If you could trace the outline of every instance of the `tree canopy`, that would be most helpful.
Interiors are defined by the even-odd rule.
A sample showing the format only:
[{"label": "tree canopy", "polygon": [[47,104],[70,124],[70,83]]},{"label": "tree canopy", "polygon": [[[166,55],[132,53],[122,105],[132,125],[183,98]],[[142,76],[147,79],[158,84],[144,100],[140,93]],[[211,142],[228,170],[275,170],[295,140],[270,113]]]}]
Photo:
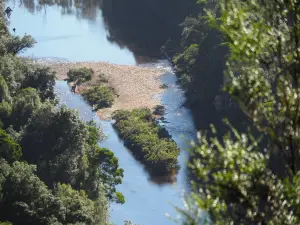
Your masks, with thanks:
[{"label": "tree canopy", "polygon": [[107,108],[111,107],[115,99],[116,94],[113,88],[101,85],[101,86],[91,88],[87,90],[83,93],[83,97],[92,105],[95,110],[101,109],[103,108]]},{"label": "tree canopy", "polygon": [[[32,63],[25,59],[15,56],[20,52],[32,46],[35,42],[31,36],[27,35],[23,37],[11,36],[8,31],[6,21],[0,12],[0,212],[0,224],[6,225],[10,224],[19,225],[29,224],[34,225],[61,225],[65,224],[102,225],[108,225],[108,209],[109,201],[115,201],[119,203],[125,203],[124,196],[115,190],[117,185],[122,183],[123,171],[119,166],[118,160],[110,150],[97,146],[103,137],[101,130],[92,122],[87,123],[82,121],[77,113],[64,107],[58,107],[54,92],[55,74],[51,69]],[[3,12],[3,2],[0,2],[0,11]]]},{"label": "tree canopy", "polygon": [[203,18],[210,27],[219,31],[229,50],[226,66],[224,90],[233,97],[263,138],[261,142],[249,132],[241,133],[226,121],[230,129],[221,140],[213,126],[211,133],[199,132],[198,137],[198,142],[193,144],[190,166],[194,176],[194,190],[187,202],[188,208],[182,211],[184,218],[183,224],[197,224],[201,221],[216,224],[300,224],[300,185],[299,180],[300,174],[299,121],[300,99],[299,94],[300,54],[299,49],[300,25],[300,9],[298,1],[268,1],[253,0],[249,1],[235,0],[221,1],[212,6],[208,0],[205,6],[205,14]]},{"label": "tree canopy", "polygon": [[81,68],[75,69],[70,69],[67,74],[69,78],[68,82],[75,82],[75,80],[77,84],[80,84],[91,80],[93,75],[94,75],[94,71],[85,67]]},{"label": "tree canopy", "polygon": [[178,163],[177,159],[179,154],[179,150],[175,142],[171,139],[167,131],[156,122],[149,109],[136,109],[131,111],[125,110],[119,110],[114,113],[113,118],[116,121],[114,125],[120,136],[124,139],[126,144],[136,157],[144,163],[151,174],[170,174],[171,171],[177,171]]}]

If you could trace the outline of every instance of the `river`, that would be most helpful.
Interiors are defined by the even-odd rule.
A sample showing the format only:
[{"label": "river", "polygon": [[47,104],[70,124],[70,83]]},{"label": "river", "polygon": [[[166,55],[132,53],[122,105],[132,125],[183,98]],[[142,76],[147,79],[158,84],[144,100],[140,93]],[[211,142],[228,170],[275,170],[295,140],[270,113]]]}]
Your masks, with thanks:
[{"label": "river", "polygon": [[162,82],[169,87],[160,97],[166,109],[165,119],[160,123],[166,127],[182,151],[179,158],[180,169],[175,183],[162,183],[157,179],[151,179],[140,163],[136,161],[129,151],[124,146],[123,141],[119,139],[117,134],[113,128],[111,121],[103,121],[96,117],[90,106],[85,102],[81,96],[71,93],[70,88],[65,81],[56,81],[55,92],[59,98],[60,105],[66,105],[70,108],[77,110],[83,120],[88,121],[94,119],[103,130],[107,137],[99,146],[111,149],[119,159],[120,165],[125,171],[123,183],[116,188],[125,195],[126,204],[111,204],[110,221],[118,225],[122,225],[126,219],[140,225],[171,225],[176,223],[165,215],[170,214],[174,219],[177,214],[175,206],[182,207],[182,193],[189,188],[189,183],[186,169],[188,140],[194,139],[196,133],[190,111],[183,106],[184,98],[183,92],[176,83],[176,78],[166,60],[148,60],[147,56],[140,57],[123,45],[117,44],[109,40],[109,34],[99,6],[94,4],[88,8],[82,7],[77,8],[73,5],[69,7],[61,7],[54,4],[40,5],[34,0],[26,0],[22,1],[9,1],[8,4],[13,10],[9,24],[10,31],[16,27],[16,35],[31,34],[37,41],[36,46],[20,55],[41,58],[48,60],[55,59],[73,61],[103,61],[120,64],[127,64],[154,67],[165,67],[168,71],[161,78]]}]

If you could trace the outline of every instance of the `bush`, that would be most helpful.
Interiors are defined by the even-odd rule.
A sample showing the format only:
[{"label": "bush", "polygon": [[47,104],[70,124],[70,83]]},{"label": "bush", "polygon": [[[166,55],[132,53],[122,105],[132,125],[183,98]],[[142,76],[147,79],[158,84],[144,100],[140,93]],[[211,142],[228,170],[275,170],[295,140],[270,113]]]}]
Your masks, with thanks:
[{"label": "bush", "polygon": [[125,199],[124,195],[120,192],[116,192],[117,203],[125,204],[123,203],[125,203]]},{"label": "bush", "polygon": [[95,110],[111,107],[114,101],[115,95],[115,93],[113,89],[109,87],[101,86],[97,86],[99,87],[96,87],[89,89],[83,93],[83,97],[93,106]]},{"label": "bush", "polygon": [[36,42],[32,37],[31,35],[26,35],[22,37],[16,36],[10,36],[6,41],[6,47],[7,53],[9,53],[13,55],[15,55],[19,53],[28,48],[29,48],[33,47]]},{"label": "bush", "polygon": [[131,111],[121,110],[115,112],[112,118],[116,120],[114,126],[118,131],[121,138],[125,139],[125,144],[132,151],[136,158],[143,162],[151,174],[167,174],[177,167],[177,159],[179,154],[179,150],[174,141],[170,137],[167,131],[156,122],[149,109],[136,109]]},{"label": "bush", "polygon": [[94,72],[91,68],[89,69],[85,67],[81,68],[75,69],[70,69],[67,75],[69,78],[69,82],[72,82],[78,80],[77,84],[83,83],[84,82],[89,81],[91,80],[94,73]]}]

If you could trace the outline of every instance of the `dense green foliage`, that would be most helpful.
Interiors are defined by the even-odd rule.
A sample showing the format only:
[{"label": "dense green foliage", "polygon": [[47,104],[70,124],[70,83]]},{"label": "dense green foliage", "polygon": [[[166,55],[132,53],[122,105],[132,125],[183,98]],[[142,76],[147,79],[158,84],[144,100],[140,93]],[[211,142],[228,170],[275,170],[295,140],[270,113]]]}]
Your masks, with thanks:
[{"label": "dense green foliage", "polygon": [[84,190],[77,191],[73,189],[70,185],[62,184],[58,184],[55,190],[55,196],[60,198],[64,209],[66,213],[64,221],[68,224],[77,223],[80,221],[84,221],[87,224],[101,224],[106,223],[106,216],[101,208],[107,207],[106,202],[99,201],[95,202],[89,199],[87,195]]},{"label": "dense green foliage", "polygon": [[158,124],[152,116],[150,109],[137,109],[132,111],[120,110],[114,113],[113,118],[116,121],[114,125],[117,130],[119,134],[125,141],[125,143],[137,158],[143,162],[148,170],[152,173],[156,173],[161,174],[168,173],[172,170],[177,168],[177,159],[179,154],[179,150],[175,143],[169,136],[167,131]]},{"label": "dense green foliage", "polygon": [[86,124],[80,120],[77,114],[65,108],[54,109],[51,105],[47,104],[37,110],[34,117],[24,130],[20,142],[23,149],[24,159],[31,163],[38,165],[38,174],[49,186],[54,182],[71,183],[74,187],[79,188],[83,187],[92,198],[98,197],[99,193],[100,183],[103,182],[107,187],[105,188],[108,196],[115,199],[115,185],[120,184],[123,176],[123,170],[118,167],[118,160],[111,151],[98,147],[97,143],[100,135],[96,127],[92,124]]},{"label": "dense green foliage", "polygon": [[[119,166],[118,160],[110,150],[98,147],[98,142],[102,139],[103,135],[93,122],[86,123],[81,121],[77,112],[64,107],[60,108],[55,105],[57,101],[54,94],[55,74],[48,68],[39,66],[14,55],[35,43],[31,36],[13,37],[8,33],[6,21],[1,16],[0,21],[0,213],[0,221],[8,221],[0,224],[26,225],[69,224],[103,225],[108,224],[108,200],[124,203],[124,196],[116,190],[116,185],[122,183],[123,171]],[[0,10],[3,13],[3,6],[1,1]]]},{"label": "dense green foliage", "polygon": [[6,221],[7,222],[0,222],[0,225],[13,225],[11,223]]},{"label": "dense green foliage", "polygon": [[28,121],[31,117],[32,116],[34,111],[39,109],[41,105],[40,97],[37,93],[36,89],[32,88],[27,88],[20,90],[20,91],[13,99],[12,113],[11,114],[9,118],[10,123],[13,124],[14,128],[19,130],[21,126],[22,126],[26,125]]},{"label": "dense green foliage", "polygon": [[[226,132],[222,123],[222,118],[227,117],[237,126],[241,128],[245,127],[247,120],[228,93],[221,91],[224,84],[224,79],[223,72],[226,66],[226,57],[228,53],[228,47],[222,44],[223,38],[218,30],[209,27],[204,17],[206,8],[216,11],[218,1],[209,1],[208,5],[199,4],[197,14],[186,14],[186,18],[180,23],[181,30],[181,34],[180,38],[168,39],[162,49],[173,64],[179,83],[185,92],[186,100],[186,104],[192,111],[196,127],[199,129],[208,129],[211,123],[215,124],[218,129],[221,136]],[[196,6],[196,0],[193,2]]]},{"label": "dense green foliage", "polygon": [[268,167],[268,163],[270,159],[269,153],[261,152],[258,146],[258,142],[250,134],[239,134],[234,128],[232,131],[221,140],[215,137],[209,138],[204,134],[199,134],[199,144],[193,148],[194,156],[190,165],[196,178],[193,183],[195,192],[191,196],[189,200],[190,205],[188,211],[182,211],[186,217],[184,224],[198,224],[202,221],[210,221],[201,210],[206,210],[209,214],[214,224],[291,224],[289,225],[299,224],[300,218],[300,206],[299,202],[300,198],[300,188],[299,172],[294,175],[282,178]]},{"label": "dense green foliage", "polygon": [[97,86],[99,87],[94,87],[87,90],[82,94],[85,99],[92,105],[95,110],[111,107],[113,103],[116,95],[114,91],[111,87],[103,86]]},{"label": "dense green foliage", "polygon": [[26,35],[22,37],[16,36],[9,36],[9,38],[7,39],[5,44],[7,53],[11,53],[11,54],[15,55],[25,49],[33,47],[33,46],[35,42],[33,38],[29,35]]},{"label": "dense green foliage", "polygon": [[24,79],[23,84],[22,82],[23,88],[28,87],[28,86],[36,89],[39,94],[39,95],[42,100],[48,99],[52,100],[55,98],[54,93],[55,75],[53,71],[50,68],[46,67],[32,67],[34,66],[29,67],[29,68],[25,66],[25,67],[28,71],[27,75]]},{"label": "dense green foliage", "polygon": [[[254,0],[248,1],[238,0],[220,1],[212,8],[209,0],[206,6],[206,23],[223,34],[224,40],[229,49],[229,56],[227,60],[226,79],[223,89],[233,97],[261,135],[266,141],[260,144],[249,132],[241,134],[227,122],[231,130],[221,140],[217,138],[216,129],[211,129],[214,136],[210,137],[201,131],[198,136],[198,143],[193,145],[193,156],[190,165],[194,175],[194,191],[187,203],[188,209],[181,211],[185,217],[183,224],[193,225],[204,221],[216,224],[285,224],[289,225],[300,224],[300,153],[299,130],[300,92],[299,82],[300,68],[300,12],[299,1],[268,1]],[[210,214],[208,218],[200,209],[206,210]]]},{"label": "dense green foliage", "polygon": [[58,184],[53,191],[49,190],[45,184],[34,174],[35,167],[24,162],[16,162],[11,165],[7,164],[2,158],[0,161],[0,184],[1,196],[0,201],[1,219],[10,221],[14,224],[76,224],[80,223],[85,224],[106,224],[106,216],[108,215],[102,214],[107,211],[105,202],[98,200],[95,202],[89,199],[83,190],[79,191],[74,190],[70,185],[62,184]]},{"label": "dense green foliage", "polygon": [[0,157],[6,159],[9,163],[19,160],[22,154],[21,147],[18,143],[14,141],[12,137],[3,130],[0,129]]},{"label": "dense green foliage", "polygon": [[0,164],[1,183],[0,187],[1,193],[1,202],[0,206],[1,210],[1,219],[10,221],[14,224],[50,224],[50,223],[63,220],[63,213],[59,199],[54,197],[50,190],[46,186],[34,173],[35,167],[22,162],[16,162],[11,165],[7,164],[2,158]]},{"label": "dense green foliage", "polygon": [[94,72],[91,68],[89,69],[85,67],[81,68],[75,69],[70,69],[67,74],[67,75],[69,78],[68,82],[75,82],[75,80],[77,84],[80,84],[91,80],[94,73]]}]

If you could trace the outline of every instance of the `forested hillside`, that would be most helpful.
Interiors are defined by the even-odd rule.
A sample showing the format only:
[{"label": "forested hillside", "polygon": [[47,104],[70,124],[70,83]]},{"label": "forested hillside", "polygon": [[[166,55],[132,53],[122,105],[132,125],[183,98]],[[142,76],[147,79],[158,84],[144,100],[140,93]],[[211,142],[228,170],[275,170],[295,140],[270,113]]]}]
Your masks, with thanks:
[{"label": "forested hillside", "polygon": [[[13,36],[8,32],[7,23],[2,13],[0,19],[0,221],[7,221],[15,225],[22,224],[38,225],[47,224],[108,224],[108,201],[114,201],[123,203],[124,199],[121,193],[116,192],[115,185],[122,183],[123,171],[118,164],[118,160],[110,150],[98,147],[98,143],[104,136],[93,122],[86,123],[81,120],[76,112],[63,107],[59,108],[55,107],[57,103],[54,93],[55,75],[49,68],[38,66],[15,55],[33,45],[35,41],[28,35],[23,37]],[[0,12],[4,12],[4,5],[1,1]]]},{"label": "forested hillside", "polygon": [[197,129],[208,130],[211,123],[215,124],[221,134],[225,132],[222,125],[222,118],[229,118],[237,127],[242,128],[249,124],[239,109],[234,100],[226,93],[222,91],[225,81],[224,71],[226,68],[226,59],[229,53],[227,46],[223,44],[224,38],[220,32],[209,25],[206,18],[206,10],[209,9],[216,13],[219,1],[209,1],[205,4],[197,4],[196,0],[193,4],[198,5],[197,12],[192,15],[186,15],[185,19],[179,23],[180,31],[180,38],[168,39],[162,48],[162,50],[168,57],[172,63],[180,84],[185,91],[186,97],[186,104],[192,111]]},{"label": "forested hillside", "polygon": [[[182,50],[176,54],[173,60],[181,81],[188,91],[193,91],[197,98],[210,98],[210,93],[195,94],[201,92],[201,77],[205,74],[197,72],[206,67],[210,71],[215,71],[214,65],[208,62],[219,61],[223,68],[219,74],[213,73],[209,74],[211,85],[215,76],[224,79],[221,90],[235,100],[240,109],[260,134],[257,138],[252,129],[242,133],[238,125],[242,124],[236,118],[224,120],[223,130],[227,130],[227,134],[220,138],[220,126],[211,126],[211,133],[207,133],[202,130],[198,133],[198,141],[192,145],[190,167],[193,174],[193,192],[186,203],[187,209],[181,212],[184,216],[183,224],[192,225],[204,223],[236,225],[243,224],[294,225],[300,223],[300,153],[299,130],[300,90],[299,86],[300,64],[300,4],[298,0],[290,1],[257,0],[245,1],[241,0],[217,1],[201,1],[203,9],[198,18],[187,18],[184,23],[181,46]],[[214,40],[219,44],[214,47],[210,43]],[[198,79],[200,83],[195,84]]]}]

